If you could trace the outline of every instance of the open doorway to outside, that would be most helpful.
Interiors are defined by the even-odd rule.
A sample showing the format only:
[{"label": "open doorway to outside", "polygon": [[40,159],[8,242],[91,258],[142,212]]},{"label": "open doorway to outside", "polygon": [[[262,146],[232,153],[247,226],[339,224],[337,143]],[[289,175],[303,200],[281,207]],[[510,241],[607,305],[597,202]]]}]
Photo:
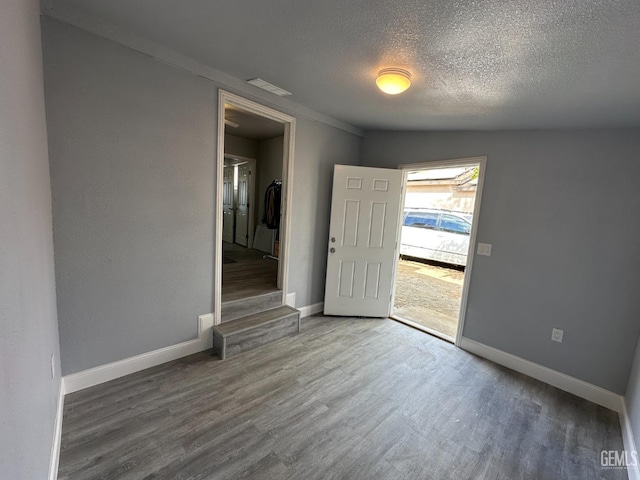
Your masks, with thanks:
[{"label": "open doorway to outside", "polygon": [[293,140],[295,119],[284,114],[221,90],[219,97],[219,108],[216,228],[216,254],[215,325],[230,319],[224,310],[237,313],[247,299],[285,304],[286,277],[288,217],[286,210],[291,163],[290,153]]},{"label": "open doorway to outside", "polygon": [[462,331],[470,271],[472,266],[477,221],[486,158],[480,157],[404,166],[404,207],[400,237],[400,245],[394,296],[392,317],[419,329],[457,344]]}]

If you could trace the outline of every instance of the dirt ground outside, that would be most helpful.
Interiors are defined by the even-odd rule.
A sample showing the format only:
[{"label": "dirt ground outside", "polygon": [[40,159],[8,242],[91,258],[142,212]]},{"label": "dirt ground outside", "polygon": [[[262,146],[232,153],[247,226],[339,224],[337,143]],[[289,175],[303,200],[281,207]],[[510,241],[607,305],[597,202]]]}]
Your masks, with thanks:
[{"label": "dirt ground outside", "polygon": [[464,270],[446,264],[424,263],[408,257],[399,259],[393,314],[397,316],[439,332],[453,341],[456,334],[464,274]]}]

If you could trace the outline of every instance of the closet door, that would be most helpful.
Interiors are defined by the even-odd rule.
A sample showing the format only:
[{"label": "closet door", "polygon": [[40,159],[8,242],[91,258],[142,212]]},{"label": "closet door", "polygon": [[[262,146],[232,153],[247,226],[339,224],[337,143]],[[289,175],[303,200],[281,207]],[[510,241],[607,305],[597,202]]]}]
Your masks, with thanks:
[{"label": "closet door", "polygon": [[249,202],[250,166],[247,162],[247,164],[238,165],[238,195],[236,215],[236,229],[235,242],[246,247],[248,246],[249,232]]},{"label": "closet door", "polygon": [[224,166],[223,185],[223,232],[222,237],[224,242],[234,243],[234,222],[235,218],[234,203],[234,166]]}]

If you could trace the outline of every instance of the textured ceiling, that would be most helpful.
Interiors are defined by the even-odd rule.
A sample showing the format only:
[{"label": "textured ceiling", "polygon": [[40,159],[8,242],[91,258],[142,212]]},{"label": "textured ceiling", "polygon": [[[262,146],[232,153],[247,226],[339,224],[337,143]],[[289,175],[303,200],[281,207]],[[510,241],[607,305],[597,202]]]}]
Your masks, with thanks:
[{"label": "textured ceiling", "polygon": [[[361,128],[414,129],[499,129],[640,126],[640,0],[320,0],[180,0],[50,0],[54,9],[80,11],[157,42],[243,80],[259,77],[293,93],[291,100]],[[401,96],[389,97],[376,90],[374,79],[380,67],[405,67],[413,73],[413,86]]]}]

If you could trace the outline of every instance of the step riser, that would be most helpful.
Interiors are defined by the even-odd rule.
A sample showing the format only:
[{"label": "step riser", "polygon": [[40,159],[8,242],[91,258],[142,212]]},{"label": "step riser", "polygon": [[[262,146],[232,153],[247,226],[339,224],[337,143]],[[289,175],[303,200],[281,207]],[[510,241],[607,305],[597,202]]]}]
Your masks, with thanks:
[{"label": "step riser", "polygon": [[279,339],[299,332],[300,326],[299,312],[272,321],[266,324],[257,326],[249,330],[240,332],[223,337],[214,330],[214,337],[213,342],[214,352],[223,360],[233,355],[256,348]]},{"label": "step riser", "polygon": [[224,323],[246,316],[275,308],[282,305],[282,292],[275,292],[275,293],[224,303],[221,307],[221,322]]}]

